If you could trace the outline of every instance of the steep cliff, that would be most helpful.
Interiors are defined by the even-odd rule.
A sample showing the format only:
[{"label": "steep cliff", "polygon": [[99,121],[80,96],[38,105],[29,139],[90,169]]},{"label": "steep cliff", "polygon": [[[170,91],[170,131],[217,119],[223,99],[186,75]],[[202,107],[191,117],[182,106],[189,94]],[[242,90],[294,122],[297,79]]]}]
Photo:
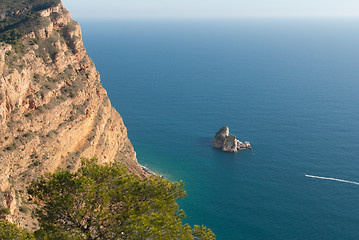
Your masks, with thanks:
[{"label": "steep cliff", "polygon": [[[126,128],[121,117],[111,105],[106,92],[100,84],[100,76],[91,60],[87,54],[82,41],[80,26],[71,19],[71,15],[63,6],[59,0],[36,0],[28,1],[20,0],[4,1],[0,7],[0,79],[0,209],[10,209],[10,214],[6,216],[7,220],[20,223],[30,229],[35,226],[30,218],[28,211],[25,189],[28,183],[33,179],[46,172],[52,172],[59,167],[74,170],[78,168],[81,157],[89,157],[96,156],[100,162],[108,162],[117,159],[123,162],[131,172],[140,175],[145,174],[136,159],[136,155],[128,137]],[[30,2],[34,5],[26,4]]]}]

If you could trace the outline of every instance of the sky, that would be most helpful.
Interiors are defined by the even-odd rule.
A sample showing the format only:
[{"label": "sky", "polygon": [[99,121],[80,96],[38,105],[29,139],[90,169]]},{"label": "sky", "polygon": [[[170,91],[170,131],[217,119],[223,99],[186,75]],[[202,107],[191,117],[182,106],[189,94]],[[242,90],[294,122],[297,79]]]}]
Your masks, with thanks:
[{"label": "sky", "polygon": [[106,19],[149,18],[153,19],[160,18],[253,18],[294,18],[303,17],[307,18],[320,17],[328,18],[329,17],[359,17],[359,0],[100,0],[63,0],[63,4],[72,14],[75,19]]}]

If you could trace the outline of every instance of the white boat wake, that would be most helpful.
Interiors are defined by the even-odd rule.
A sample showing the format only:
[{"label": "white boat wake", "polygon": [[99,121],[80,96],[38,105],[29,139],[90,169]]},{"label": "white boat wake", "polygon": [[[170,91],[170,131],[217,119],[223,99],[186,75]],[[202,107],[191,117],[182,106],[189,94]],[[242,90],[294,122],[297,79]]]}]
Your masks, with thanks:
[{"label": "white boat wake", "polygon": [[320,179],[334,181],[342,182],[347,183],[358,185],[359,185],[359,182],[350,181],[341,179],[332,178],[324,177],[309,175],[305,175],[305,177]]}]

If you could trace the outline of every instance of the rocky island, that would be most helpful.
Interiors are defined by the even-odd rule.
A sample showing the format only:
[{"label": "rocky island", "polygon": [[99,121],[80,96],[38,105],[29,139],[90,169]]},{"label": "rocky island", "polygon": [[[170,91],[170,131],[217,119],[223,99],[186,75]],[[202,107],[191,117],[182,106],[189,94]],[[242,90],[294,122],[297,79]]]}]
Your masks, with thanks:
[{"label": "rocky island", "polygon": [[215,134],[212,146],[214,148],[218,148],[226,152],[236,152],[239,150],[248,149],[252,150],[251,144],[248,141],[242,142],[237,139],[235,135],[230,135],[229,127],[228,126],[224,126]]}]

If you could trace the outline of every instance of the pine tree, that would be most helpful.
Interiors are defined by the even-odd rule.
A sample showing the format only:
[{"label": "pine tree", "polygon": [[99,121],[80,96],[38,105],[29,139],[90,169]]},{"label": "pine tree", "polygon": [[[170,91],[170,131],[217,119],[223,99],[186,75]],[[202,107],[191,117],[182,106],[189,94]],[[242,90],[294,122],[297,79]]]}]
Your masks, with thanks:
[{"label": "pine tree", "polygon": [[99,165],[96,159],[83,159],[81,168],[75,174],[65,170],[60,170],[52,174],[47,174],[31,184],[28,192],[39,205],[36,212],[41,228],[35,235],[40,239],[85,239],[89,240],[100,239],[121,239],[125,240],[152,239],[164,240],[179,239],[183,240],[190,239],[215,239],[214,235],[209,228],[196,226],[192,228],[181,221],[186,216],[175,201],[186,196],[182,182],[172,182],[157,176],[144,178],[128,173],[125,167],[117,162],[111,164]]}]

